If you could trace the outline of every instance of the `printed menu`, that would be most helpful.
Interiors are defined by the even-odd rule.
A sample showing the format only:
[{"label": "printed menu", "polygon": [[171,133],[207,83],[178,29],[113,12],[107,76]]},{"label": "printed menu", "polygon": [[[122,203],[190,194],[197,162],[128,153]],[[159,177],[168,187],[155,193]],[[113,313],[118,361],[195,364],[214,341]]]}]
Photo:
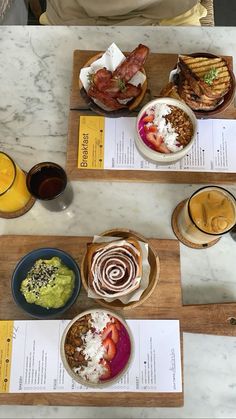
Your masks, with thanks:
[{"label": "printed menu", "polygon": [[100,116],[80,116],[80,120],[78,144],[78,169],[136,170],[165,171],[217,172],[228,173],[236,172],[236,161],[234,157],[236,154],[236,143],[235,139],[236,129],[236,120],[228,120],[212,119],[198,121],[198,129],[196,141],[190,151],[183,159],[176,163],[168,166],[154,164],[149,162],[142,157],[136,149],[134,139],[136,117],[108,118]]},{"label": "printed menu", "polygon": [[64,329],[70,320],[31,320],[27,321],[0,321],[0,393],[28,393],[61,392],[84,392],[88,391],[117,392],[182,392],[181,357],[179,320],[127,320],[134,339],[134,356],[129,369],[119,382],[103,389],[88,388],[75,382],[64,369],[60,355],[60,342]]}]

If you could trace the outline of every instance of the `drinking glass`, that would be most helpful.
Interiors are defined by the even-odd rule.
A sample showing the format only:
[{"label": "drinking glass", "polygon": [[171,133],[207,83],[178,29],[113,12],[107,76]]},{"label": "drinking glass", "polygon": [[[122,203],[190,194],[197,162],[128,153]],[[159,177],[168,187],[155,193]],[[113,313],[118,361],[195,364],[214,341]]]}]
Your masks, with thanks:
[{"label": "drinking glass", "polygon": [[58,211],[65,210],[71,203],[73,199],[73,191],[70,183],[68,182],[66,173],[62,167],[55,163],[51,162],[41,162],[32,167],[28,173],[26,181],[28,189],[33,196],[39,200],[44,207],[51,211]]},{"label": "drinking glass", "polygon": [[1,151],[0,154],[0,211],[7,214],[16,212],[23,209],[31,199],[31,195],[27,188],[26,183],[26,176],[24,172],[13,160],[10,156],[5,153]]},{"label": "drinking glass", "polygon": [[178,216],[177,223],[179,231],[186,241],[199,245],[209,244],[214,241],[231,230],[232,230],[236,222],[236,199],[231,193],[222,187],[214,186],[207,186],[198,190],[187,200]]}]

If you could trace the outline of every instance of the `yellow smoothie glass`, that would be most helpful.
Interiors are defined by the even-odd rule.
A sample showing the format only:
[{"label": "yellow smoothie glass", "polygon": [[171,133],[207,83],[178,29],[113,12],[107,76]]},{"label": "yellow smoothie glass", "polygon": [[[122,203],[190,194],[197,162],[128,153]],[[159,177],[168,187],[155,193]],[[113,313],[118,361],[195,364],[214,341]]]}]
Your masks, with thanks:
[{"label": "yellow smoothie glass", "polygon": [[21,170],[9,156],[3,152],[0,152],[0,211],[4,213],[8,213],[15,212],[24,208],[29,201],[31,197],[26,185],[26,177],[25,173]]}]

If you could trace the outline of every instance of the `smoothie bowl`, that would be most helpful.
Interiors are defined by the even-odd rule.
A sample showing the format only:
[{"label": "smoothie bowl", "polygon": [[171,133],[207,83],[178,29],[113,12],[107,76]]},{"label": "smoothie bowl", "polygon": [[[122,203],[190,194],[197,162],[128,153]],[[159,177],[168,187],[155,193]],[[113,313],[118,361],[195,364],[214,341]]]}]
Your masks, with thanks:
[{"label": "smoothie bowl", "polygon": [[14,270],[12,277],[12,294],[15,301],[22,309],[32,316],[38,318],[52,318],[57,316],[70,308],[77,298],[81,285],[80,270],[74,259],[67,253],[62,250],[55,248],[42,248],[34,250],[26,255],[19,261]]},{"label": "smoothie bowl", "polygon": [[132,360],[133,348],[133,339],[130,331],[125,321],[119,316],[111,311],[100,309],[91,309],[80,314],[73,319],[67,326],[63,334],[61,341],[61,357],[65,368],[70,376],[77,382],[88,387],[105,387],[115,383],[123,376],[128,369]]},{"label": "smoothie bowl", "polygon": [[169,98],[159,98],[147,103],[141,110],[137,116],[135,142],[138,150],[146,159],[159,164],[171,164],[176,162],[183,158],[189,151],[193,145],[196,137],[197,129],[197,120],[192,110],[185,104],[175,99]]}]

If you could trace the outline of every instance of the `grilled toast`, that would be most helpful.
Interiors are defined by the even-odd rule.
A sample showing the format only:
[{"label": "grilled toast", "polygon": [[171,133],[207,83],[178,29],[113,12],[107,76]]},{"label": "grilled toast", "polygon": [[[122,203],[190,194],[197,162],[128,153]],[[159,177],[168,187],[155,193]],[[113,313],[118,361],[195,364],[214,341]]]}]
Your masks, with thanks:
[{"label": "grilled toast", "polygon": [[198,96],[193,90],[187,80],[183,78],[180,82],[177,89],[178,89],[178,93],[180,97],[189,107],[195,111],[210,111],[215,109],[220,103],[222,99],[214,99],[210,98],[205,95]]},{"label": "grilled toast", "polygon": [[231,78],[228,67],[226,62],[223,58],[219,57],[212,58],[202,57],[193,57],[185,55],[180,55],[178,64],[181,71],[187,80],[190,86],[197,96],[201,97],[203,95],[213,99],[219,99],[223,97],[229,90],[231,85]]}]

